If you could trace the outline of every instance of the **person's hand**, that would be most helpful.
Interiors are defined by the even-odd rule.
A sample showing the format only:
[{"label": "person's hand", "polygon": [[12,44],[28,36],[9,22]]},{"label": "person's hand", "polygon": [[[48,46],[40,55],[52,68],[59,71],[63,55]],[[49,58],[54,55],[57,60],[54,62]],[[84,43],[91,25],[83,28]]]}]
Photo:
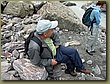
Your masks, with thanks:
[{"label": "person's hand", "polygon": [[54,59],[52,59],[52,63],[50,64],[55,65],[57,64],[57,61]]}]

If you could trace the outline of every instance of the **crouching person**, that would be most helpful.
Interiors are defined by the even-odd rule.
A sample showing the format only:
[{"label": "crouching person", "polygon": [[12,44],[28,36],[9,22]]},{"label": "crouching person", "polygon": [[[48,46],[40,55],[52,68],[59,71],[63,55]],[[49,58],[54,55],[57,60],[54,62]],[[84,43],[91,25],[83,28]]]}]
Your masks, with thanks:
[{"label": "crouching person", "polygon": [[[44,66],[46,69],[48,73],[48,79],[50,80],[54,80],[54,74],[53,69],[58,65],[59,65],[57,61],[55,59],[52,53],[52,51],[45,42],[44,40],[48,38],[52,35],[53,31],[54,28],[58,26],[58,22],[57,21],[41,20],[40,21],[39,20],[37,24],[36,31],[34,33],[34,38],[31,39],[29,43],[28,49],[28,53],[27,51],[30,60],[32,63],[33,64],[39,66]],[[58,72],[59,72],[58,77],[62,76],[61,75],[60,69]],[[60,66],[59,68],[61,68]]]},{"label": "crouching person", "polygon": [[54,58],[58,61],[56,62],[60,64],[61,63],[65,63],[67,67],[67,70],[66,68],[65,73],[69,74],[73,76],[76,76],[78,74],[75,72],[81,72],[82,73],[89,74],[92,72],[90,70],[86,69],[82,62],[82,61],[79,54],[77,50],[73,48],[62,46],[64,45],[61,45],[59,37],[59,34],[54,30],[51,35],[50,38],[48,38],[44,40],[52,51],[53,51],[55,57]]}]

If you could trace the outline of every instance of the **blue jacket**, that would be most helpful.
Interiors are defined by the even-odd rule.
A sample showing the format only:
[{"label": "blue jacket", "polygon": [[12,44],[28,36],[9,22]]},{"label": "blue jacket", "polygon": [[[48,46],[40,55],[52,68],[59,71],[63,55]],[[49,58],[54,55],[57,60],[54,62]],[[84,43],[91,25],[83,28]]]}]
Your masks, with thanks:
[{"label": "blue jacket", "polygon": [[91,21],[94,19],[95,16],[96,21],[96,25],[99,26],[101,19],[101,11],[100,7],[96,6],[93,6],[94,9],[91,13],[90,17]]}]

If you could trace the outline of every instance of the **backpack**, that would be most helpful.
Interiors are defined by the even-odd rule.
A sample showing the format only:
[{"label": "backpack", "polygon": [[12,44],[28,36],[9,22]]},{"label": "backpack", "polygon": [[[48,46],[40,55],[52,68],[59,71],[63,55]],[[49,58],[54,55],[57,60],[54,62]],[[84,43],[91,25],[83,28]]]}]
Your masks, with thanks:
[{"label": "backpack", "polygon": [[25,54],[28,55],[29,58],[28,52],[27,54],[28,50],[28,48],[30,41],[31,40],[32,40],[37,43],[40,47],[40,56],[42,54],[43,50],[42,43],[39,39],[34,36],[34,32],[36,31],[32,31],[28,37],[26,38],[28,39],[25,39],[24,47],[25,49]]},{"label": "backpack", "polygon": [[92,28],[94,21],[95,23],[95,17],[92,22],[90,19],[90,16],[92,11],[93,11],[94,8],[91,7],[87,9],[84,14],[82,18],[82,23],[88,27],[89,29],[90,25]]}]

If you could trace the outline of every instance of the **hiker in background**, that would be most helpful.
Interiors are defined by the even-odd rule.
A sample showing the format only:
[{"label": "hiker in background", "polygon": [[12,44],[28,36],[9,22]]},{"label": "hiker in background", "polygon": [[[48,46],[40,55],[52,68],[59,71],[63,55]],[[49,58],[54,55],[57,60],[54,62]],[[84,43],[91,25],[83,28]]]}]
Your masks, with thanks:
[{"label": "hiker in background", "polygon": [[[96,3],[96,6],[91,7],[93,8],[93,11],[91,12],[91,14],[90,14],[90,19],[92,21],[94,20],[93,24],[90,26],[90,31],[88,32],[87,46],[86,46],[86,51],[89,55],[93,55],[93,53],[95,53],[96,44],[98,39],[98,35],[99,35],[99,25],[101,20],[101,8],[103,8],[103,6],[105,6],[106,3],[106,1],[99,1]],[[95,19],[95,20],[94,19]]]},{"label": "hiker in background", "polygon": [[[61,75],[61,67],[59,63],[55,60],[54,55],[53,55],[51,50],[48,46],[44,41],[45,39],[50,37],[53,32],[53,28],[57,27],[58,26],[58,22],[57,21],[42,20],[38,21],[37,25],[36,30],[34,33],[34,37],[36,38],[33,38],[38,40],[40,41],[30,40],[30,42],[28,48],[28,53],[27,51],[30,60],[32,63],[33,64],[39,66],[44,66],[46,69],[48,73],[48,79],[46,80],[56,80],[53,78],[55,77],[53,76],[57,77],[57,80],[59,80]],[[57,73],[53,75],[54,71],[53,73],[53,69],[56,67],[59,67],[55,70],[59,70],[55,72],[57,72]],[[57,76],[55,76],[55,75],[59,75]],[[40,43],[41,41],[41,45]]]}]

